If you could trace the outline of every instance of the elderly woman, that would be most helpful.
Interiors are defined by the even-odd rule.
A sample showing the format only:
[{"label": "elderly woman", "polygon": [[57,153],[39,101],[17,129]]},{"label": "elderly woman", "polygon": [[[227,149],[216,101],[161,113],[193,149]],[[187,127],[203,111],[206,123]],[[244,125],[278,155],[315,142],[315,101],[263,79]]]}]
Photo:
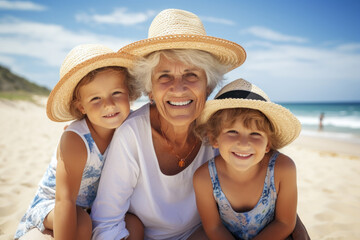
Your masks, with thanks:
[{"label": "elderly woman", "polygon": [[97,197],[93,205],[91,214],[93,221],[93,239],[121,239],[127,237],[132,227],[124,221],[126,213],[132,213],[140,219],[145,228],[145,239],[205,239],[196,205],[192,181],[193,172],[202,164],[218,154],[210,146],[203,144],[193,133],[194,122],[203,109],[208,96],[223,78],[223,74],[240,65],[245,61],[246,55],[244,49],[237,44],[223,39],[207,36],[200,20],[196,15],[182,10],[167,9],[157,15],[149,28],[149,38],[126,46],[122,50],[142,57],[132,71],[143,90],[149,97],[150,102],[131,114],[121,127],[116,130],[111,143],[100,181]]},{"label": "elderly woman", "polygon": [[145,226],[145,239],[187,239],[200,227],[200,220],[196,206],[192,182],[193,173],[200,165],[216,154],[210,146],[203,145],[192,131],[195,120],[203,109],[208,96],[223,77],[224,73],[242,64],[245,59],[245,52],[241,46],[229,41],[207,36],[200,20],[196,15],[182,10],[169,9],[162,12],[154,19],[149,31],[150,38],[127,46],[122,50],[146,57],[139,61],[133,72],[152,102],[134,112],[115,133],[109,149],[106,162],[102,174],[97,197],[92,208],[92,215],[94,226],[93,239],[121,239],[128,235],[124,220],[125,214],[130,212],[138,216]]}]

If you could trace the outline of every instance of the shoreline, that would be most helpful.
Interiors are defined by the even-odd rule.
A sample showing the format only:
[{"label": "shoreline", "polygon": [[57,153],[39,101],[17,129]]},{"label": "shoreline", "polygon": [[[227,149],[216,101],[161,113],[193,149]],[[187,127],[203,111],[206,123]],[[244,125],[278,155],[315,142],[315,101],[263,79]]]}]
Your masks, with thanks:
[{"label": "shoreline", "polygon": [[[360,201],[360,153],[359,144],[326,137],[301,134],[300,137],[280,151],[293,159],[297,167],[298,193],[298,212],[312,239],[360,239],[360,221],[359,217],[360,211],[359,205]],[[0,131],[1,135],[0,142],[0,240],[11,240],[19,222],[33,198],[39,181],[43,175],[63,131],[63,127],[69,122],[61,123],[52,122],[47,118],[45,108],[46,99],[40,99],[37,104],[28,102],[0,100]],[[131,106],[133,110],[143,105],[135,103]]]}]

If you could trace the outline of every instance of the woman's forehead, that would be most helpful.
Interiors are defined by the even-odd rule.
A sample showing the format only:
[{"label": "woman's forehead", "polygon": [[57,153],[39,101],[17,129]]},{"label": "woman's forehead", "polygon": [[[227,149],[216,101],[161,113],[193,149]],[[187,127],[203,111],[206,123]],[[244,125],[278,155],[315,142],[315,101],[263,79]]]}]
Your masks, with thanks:
[{"label": "woman's forehead", "polygon": [[193,65],[191,65],[187,63],[185,63],[179,60],[170,60],[164,56],[162,55],[160,58],[159,62],[156,67],[155,65],[154,72],[163,72],[167,73],[174,72],[182,72],[197,71],[201,70],[200,68]]}]

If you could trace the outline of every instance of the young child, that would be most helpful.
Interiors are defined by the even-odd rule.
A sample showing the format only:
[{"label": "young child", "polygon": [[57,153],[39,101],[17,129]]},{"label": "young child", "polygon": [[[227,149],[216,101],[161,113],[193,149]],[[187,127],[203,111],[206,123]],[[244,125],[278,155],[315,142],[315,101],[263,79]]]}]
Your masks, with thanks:
[{"label": "young child", "polygon": [[293,230],[296,222],[297,192],[295,164],[290,158],[276,150],[281,148],[293,141],[298,136],[301,129],[300,123],[292,113],[283,107],[272,102],[262,90],[241,78],[228,84],[216,95],[215,99],[207,102],[204,111],[197,121],[196,131],[202,138],[206,138],[213,147],[219,149],[220,155],[203,165],[195,172],[193,181],[198,209],[205,232],[210,239],[286,239]]},{"label": "young child", "polygon": [[39,185],[35,198],[21,221],[15,235],[16,240],[33,228],[37,228],[42,232],[52,230],[56,239],[91,239],[92,225],[90,217],[86,210],[90,209],[95,198],[101,172],[107,153],[107,149],[116,128],[120,126],[130,113],[129,101],[135,100],[140,94],[127,71],[135,59],[132,55],[124,53],[116,53],[104,46],[96,44],[85,44],[73,48],[65,59],[60,70],[60,80],[50,94],[47,104],[47,115],[51,120],[59,122],[74,120],[63,133],[56,151]]}]

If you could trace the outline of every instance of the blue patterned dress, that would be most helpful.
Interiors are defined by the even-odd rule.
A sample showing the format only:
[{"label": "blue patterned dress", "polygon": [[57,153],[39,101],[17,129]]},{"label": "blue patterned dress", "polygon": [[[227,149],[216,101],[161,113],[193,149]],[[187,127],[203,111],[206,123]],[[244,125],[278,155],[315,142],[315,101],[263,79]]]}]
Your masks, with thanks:
[{"label": "blue patterned dress", "polygon": [[277,195],[274,180],[274,171],[275,161],[279,154],[276,150],[269,160],[268,167],[261,198],[253,209],[247,212],[235,212],[232,208],[225,195],[222,191],[218,177],[214,159],[211,159],[208,163],[209,170],[213,188],[213,194],[218,206],[221,219],[223,223],[226,227],[236,238],[245,240],[254,238],[260,231],[274,219],[275,210],[275,206]]},{"label": "blue patterned dress", "polygon": [[[87,160],[83,172],[82,179],[76,203],[79,206],[86,208],[90,208],[96,196],[99,180],[105,157],[107,150],[102,156],[91,135],[85,119],[72,122],[65,131],[73,131],[80,136],[84,142],[87,149]],[[56,156],[56,150],[42,179],[39,184],[36,194],[32,202],[24,216],[22,218],[14,237],[16,240],[33,228],[37,228],[41,231],[45,230],[43,223],[44,219],[53,208],[54,210],[55,202],[55,197],[56,179],[55,181],[57,161]]]}]

